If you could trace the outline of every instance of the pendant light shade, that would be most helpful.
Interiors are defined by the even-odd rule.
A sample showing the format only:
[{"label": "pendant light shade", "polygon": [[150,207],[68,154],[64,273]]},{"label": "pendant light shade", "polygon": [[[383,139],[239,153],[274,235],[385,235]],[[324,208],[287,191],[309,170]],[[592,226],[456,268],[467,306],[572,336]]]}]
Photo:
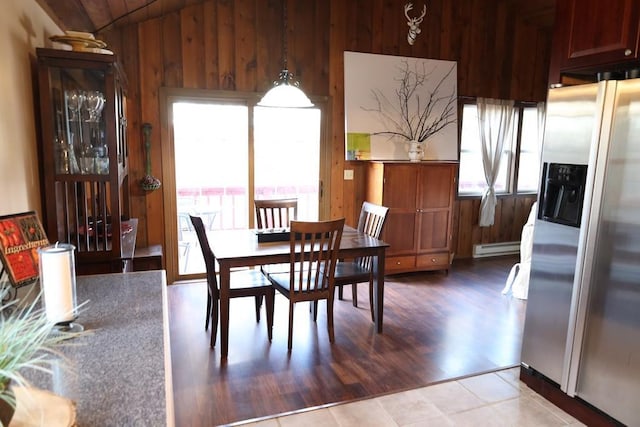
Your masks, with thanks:
[{"label": "pendant light shade", "polygon": [[288,108],[304,108],[313,107],[313,104],[300,88],[298,82],[293,79],[293,75],[286,69],[281,71],[278,80],[274,82],[274,86],[266,93],[258,104],[259,106]]},{"label": "pendant light shade", "polygon": [[299,87],[299,83],[294,78],[293,73],[288,72],[287,61],[287,33],[288,29],[287,14],[287,0],[282,0],[283,4],[282,11],[283,17],[283,30],[282,34],[283,52],[283,68],[279,75],[278,80],[273,82],[273,86],[263,97],[257,104],[259,106],[285,108],[308,108],[313,106],[310,100]]}]

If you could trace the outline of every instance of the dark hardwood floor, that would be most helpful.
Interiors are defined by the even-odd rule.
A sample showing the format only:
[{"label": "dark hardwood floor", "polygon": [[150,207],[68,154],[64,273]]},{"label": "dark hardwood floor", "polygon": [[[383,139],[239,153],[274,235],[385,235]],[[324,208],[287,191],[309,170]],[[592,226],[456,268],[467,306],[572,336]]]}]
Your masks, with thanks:
[{"label": "dark hardwood floor", "polygon": [[292,354],[287,353],[288,300],[276,296],[273,342],[268,342],[264,312],[260,323],[256,323],[252,297],[231,300],[229,354],[227,362],[221,362],[219,348],[209,349],[209,333],[204,330],[206,291],[204,283],[175,284],[169,287],[170,327],[176,421],[177,426],[211,426],[287,412],[309,407],[370,397],[424,386],[429,384],[518,365],[520,360],[521,339],[526,301],[500,295],[506,278],[517,257],[501,257],[492,259],[456,261],[448,275],[439,271],[387,277],[385,282],[384,333],[376,334],[370,318],[367,285],[360,284],[358,298],[360,305],[357,309],[352,306],[349,289],[345,293],[345,300],[334,302],[335,343],[330,346],[326,328],[326,306],[321,302],[317,325],[313,322],[306,302],[296,305]]}]

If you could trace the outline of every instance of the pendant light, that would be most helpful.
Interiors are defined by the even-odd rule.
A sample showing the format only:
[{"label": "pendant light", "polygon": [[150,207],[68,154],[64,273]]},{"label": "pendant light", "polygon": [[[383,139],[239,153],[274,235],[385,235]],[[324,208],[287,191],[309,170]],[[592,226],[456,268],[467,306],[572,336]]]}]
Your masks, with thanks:
[{"label": "pendant light", "polygon": [[283,0],[283,6],[283,68],[279,75],[278,80],[274,81],[273,86],[263,97],[257,105],[260,106],[286,108],[303,108],[314,107],[310,100],[299,87],[298,81],[294,79],[294,74],[288,71],[287,64],[287,0]]}]

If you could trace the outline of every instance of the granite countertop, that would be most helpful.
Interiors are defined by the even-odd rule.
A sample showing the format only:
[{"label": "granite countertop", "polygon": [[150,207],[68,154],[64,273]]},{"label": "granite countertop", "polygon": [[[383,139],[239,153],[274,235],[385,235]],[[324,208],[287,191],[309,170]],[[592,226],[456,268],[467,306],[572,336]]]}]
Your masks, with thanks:
[{"label": "granite countertop", "polygon": [[53,375],[30,371],[23,374],[33,385],[76,401],[78,427],[125,425],[147,426],[174,425],[174,419],[165,271],[148,271],[143,272],[109,274],[77,277],[77,298],[78,304],[88,300],[77,320],[90,334],[73,340],[73,345],[63,347],[63,353],[69,360],[69,369],[54,366]]}]

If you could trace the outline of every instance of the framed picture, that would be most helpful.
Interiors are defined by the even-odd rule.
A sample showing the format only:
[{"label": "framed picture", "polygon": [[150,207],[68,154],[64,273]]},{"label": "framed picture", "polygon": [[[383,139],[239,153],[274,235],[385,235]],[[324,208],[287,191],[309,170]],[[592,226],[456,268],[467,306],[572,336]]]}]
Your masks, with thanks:
[{"label": "framed picture", "polygon": [[39,273],[37,248],[49,245],[49,243],[41,223],[35,212],[31,211],[12,215],[0,216],[0,259],[3,265],[3,271],[7,272],[9,280],[13,287],[19,287],[33,283],[38,280]]}]

